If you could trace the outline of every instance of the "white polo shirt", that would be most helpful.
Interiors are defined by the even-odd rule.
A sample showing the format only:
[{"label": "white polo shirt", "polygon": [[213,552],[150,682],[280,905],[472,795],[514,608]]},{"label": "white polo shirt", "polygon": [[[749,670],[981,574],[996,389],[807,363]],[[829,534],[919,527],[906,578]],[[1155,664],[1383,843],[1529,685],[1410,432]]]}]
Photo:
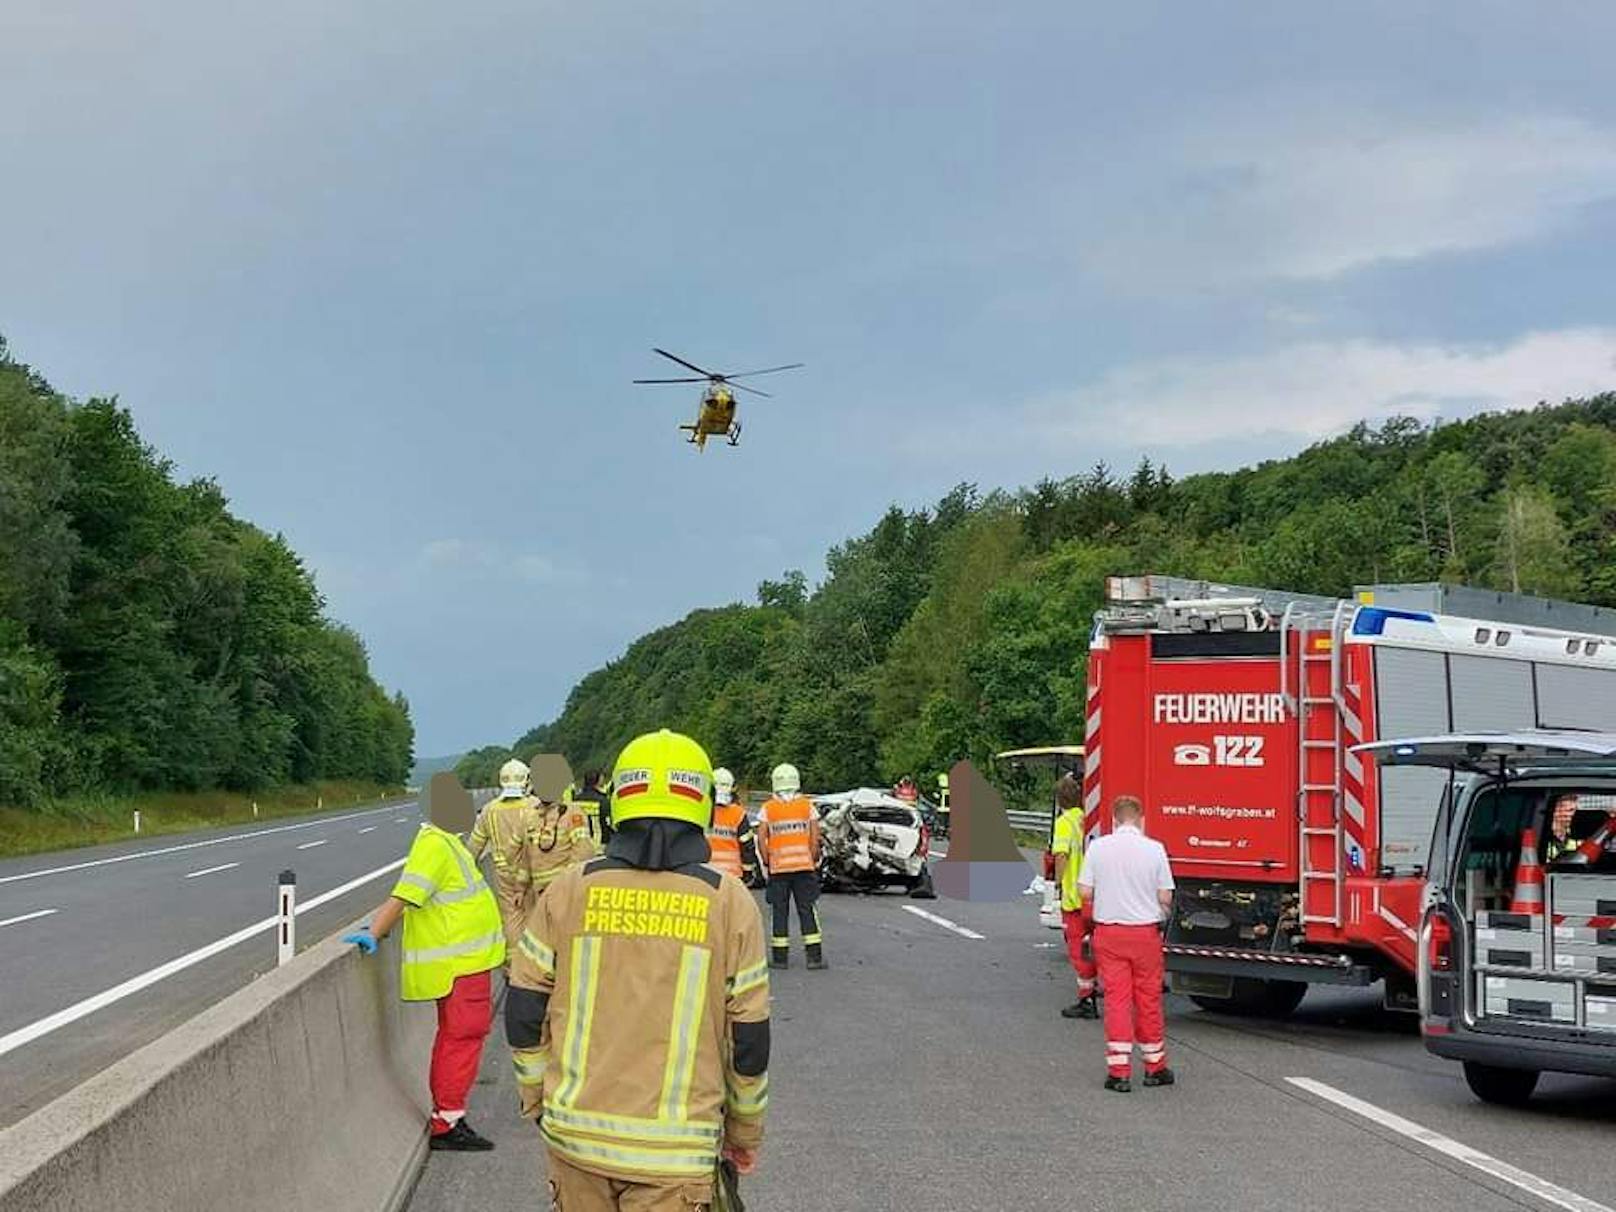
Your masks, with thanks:
[{"label": "white polo shirt", "polygon": [[1160,843],[1143,835],[1135,825],[1122,825],[1110,834],[1096,838],[1090,843],[1084,859],[1080,883],[1093,888],[1093,897],[1090,907],[1094,922],[1103,924],[1156,925],[1164,916],[1156,893],[1175,888],[1165,848]]}]

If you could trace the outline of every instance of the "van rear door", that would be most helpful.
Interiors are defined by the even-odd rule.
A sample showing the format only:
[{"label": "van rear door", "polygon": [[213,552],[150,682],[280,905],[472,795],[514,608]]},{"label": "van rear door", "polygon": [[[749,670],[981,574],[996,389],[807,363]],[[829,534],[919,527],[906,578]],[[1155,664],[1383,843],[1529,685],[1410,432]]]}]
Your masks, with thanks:
[{"label": "van rear door", "polygon": [[1382,766],[1421,766],[1488,774],[1510,774],[1523,768],[1580,767],[1616,760],[1616,734],[1541,730],[1525,730],[1507,733],[1458,733],[1377,741],[1353,747],[1353,751],[1371,758]]}]

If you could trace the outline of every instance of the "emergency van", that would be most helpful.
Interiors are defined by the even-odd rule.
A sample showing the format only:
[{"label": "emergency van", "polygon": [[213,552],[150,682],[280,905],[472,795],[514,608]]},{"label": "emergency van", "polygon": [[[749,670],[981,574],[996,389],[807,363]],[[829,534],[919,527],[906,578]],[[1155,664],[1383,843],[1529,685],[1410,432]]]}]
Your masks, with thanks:
[{"label": "emergency van", "polygon": [[1354,749],[1379,740],[1460,732],[1530,729],[1616,729],[1616,610],[1437,584],[1369,586],[1348,601],[1158,576],[1111,578],[1092,633],[1088,668],[1084,784],[1088,829],[1108,828],[1110,803],[1118,794],[1137,794],[1147,807],[1146,829],[1168,849],[1178,887],[1165,945],[1171,984],[1206,1007],[1247,1013],[1288,1014],[1314,983],[1359,985],[1385,981],[1387,1005],[1414,1010],[1418,931],[1437,808],[1448,775],[1429,766],[1397,765],[1381,770]]},{"label": "emergency van", "polygon": [[1522,731],[1384,740],[1358,749],[1389,774],[1393,769],[1430,768],[1447,781],[1438,801],[1418,957],[1419,1012],[1427,1050],[1462,1063],[1469,1088],[1484,1101],[1516,1106],[1529,1100],[1543,1070],[1616,1077],[1616,734]]}]

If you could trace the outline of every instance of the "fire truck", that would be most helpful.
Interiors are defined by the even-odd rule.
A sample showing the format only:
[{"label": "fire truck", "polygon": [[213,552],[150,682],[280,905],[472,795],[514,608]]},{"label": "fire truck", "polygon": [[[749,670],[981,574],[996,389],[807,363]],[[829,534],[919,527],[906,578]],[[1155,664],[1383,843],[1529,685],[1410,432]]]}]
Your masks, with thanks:
[{"label": "fire truck", "polygon": [[1178,888],[1165,941],[1172,986],[1205,1007],[1237,1013],[1283,1015],[1296,1008],[1310,984],[1366,985],[1383,980],[1388,1007],[1413,1010],[1422,896],[1438,809],[1448,782],[1443,771],[1415,766],[1378,767],[1352,749],[1383,739],[1530,728],[1616,731],[1616,610],[1440,584],[1372,585],[1343,600],[1159,576],[1111,577],[1092,633],[1088,669],[1084,785],[1088,830],[1108,829],[1110,803],[1122,793],[1143,799],[1148,832],[1166,845]]}]

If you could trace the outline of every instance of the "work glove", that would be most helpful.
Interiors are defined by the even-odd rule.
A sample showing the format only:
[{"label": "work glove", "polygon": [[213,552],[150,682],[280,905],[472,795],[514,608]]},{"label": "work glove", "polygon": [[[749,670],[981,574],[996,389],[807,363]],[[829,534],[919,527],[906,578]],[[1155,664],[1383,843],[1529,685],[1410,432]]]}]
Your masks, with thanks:
[{"label": "work glove", "polygon": [[749,1175],[755,1172],[757,1167],[757,1151],[726,1143],[722,1149],[722,1157],[733,1165],[737,1173],[741,1175]]},{"label": "work glove", "polygon": [[366,955],[375,954],[378,944],[376,939],[367,926],[356,932],[343,936],[341,942],[357,946],[361,952]]}]

